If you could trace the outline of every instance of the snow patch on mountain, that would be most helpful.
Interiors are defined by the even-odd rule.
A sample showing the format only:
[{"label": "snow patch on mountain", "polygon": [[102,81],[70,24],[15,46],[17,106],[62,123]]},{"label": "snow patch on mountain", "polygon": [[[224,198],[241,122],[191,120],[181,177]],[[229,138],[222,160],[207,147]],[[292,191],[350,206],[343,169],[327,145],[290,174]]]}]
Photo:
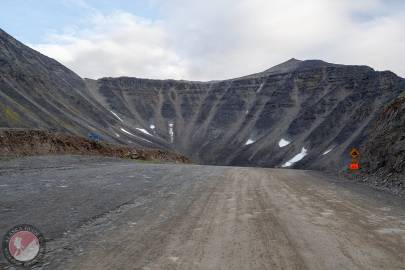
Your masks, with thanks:
[{"label": "snow patch on mountain", "polygon": [[120,130],[125,133],[132,136],[136,137],[137,136],[128,131],[123,128],[120,129]]},{"label": "snow patch on mountain", "polygon": [[154,136],[146,130],[147,129],[139,128],[135,128],[145,134],[152,136]]},{"label": "snow patch on mountain", "polygon": [[280,148],[284,147],[290,144],[291,142],[282,138],[281,139],[278,144]]},{"label": "snow patch on mountain", "polygon": [[303,159],[307,154],[307,149],[304,147],[302,148],[300,153],[296,155],[291,159],[282,165],[282,167],[289,167],[296,163],[297,162]]},{"label": "snow patch on mountain", "polygon": [[260,87],[257,89],[256,93],[260,93],[264,85],[264,83],[261,83]]},{"label": "snow patch on mountain", "polygon": [[334,147],[331,148],[325,151],[322,155],[326,155],[331,152],[334,148]]},{"label": "snow patch on mountain", "polygon": [[122,122],[124,122],[115,112],[111,111],[110,111],[116,118]]},{"label": "snow patch on mountain", "polygon": [[174,141],[174,128],[173,130],[174,125],[173,123],[169,123],[169,130],[170,140],[172,144]]},{"label": "snow patch on mountain", "polygon": [[127,134],[137,138],[144,141],[151,143],[150,141],[143,138],[139,137],[128,131],[123,128],[121,128],[121,131]]},{"label": "snow patch on mountain", "polygon": [[246,142],[245,145],[249,145],[255,143],[255,141],[249,138]]}]

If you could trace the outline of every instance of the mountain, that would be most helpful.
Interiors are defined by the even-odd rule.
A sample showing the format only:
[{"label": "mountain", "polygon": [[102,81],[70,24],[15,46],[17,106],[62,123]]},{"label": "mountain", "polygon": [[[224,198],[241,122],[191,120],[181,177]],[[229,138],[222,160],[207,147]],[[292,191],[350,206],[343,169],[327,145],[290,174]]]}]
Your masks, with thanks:
[{"label": "mountain", "polygon": [[405,80],[388,71],[378,72],[367,66],[352,66],[332,64],[317,60],[302,61],[293,59],[262,72],[244,77],[223,81],[201,82],[144,79],[124,77],[94,80],[81,78],[57,62],[25,46],[1,30],[0,35],[0,127],[26,127],[55,129],[63,132],[86,136],[90,133],[97,133],[106,141],[145,147],[175,150],[200,163],[222,165],[241,165],[275,167],[286,166],[301,168],[337,170],[345,167],[349,161],[348,150],[353,147],[363,148],[371,138],[376,137],[375,123],[386,106],[398,98],[405,89]]},{"label": "mountain", "polygon": [[400,174],[405,172],[405,97],[404,93],[384,107],[382,111],[370,126],[370,131],[369,135],[362,145],[364,152],[364,162],[363,166],[365,170],[370,173],[383,172],[390,174]]},{"label": "mountain", "polygon": [[86,135],[90,132],[97,131],[110,140],[114,136],[108,132],[109,125],[118,121],[95,101],[85,95],[86,84],[83,79],[56,61],[37,52],[19,42],[0,29],[0,127],[40,128],[54,129],[63,132],[79,135]]},{"label": "mountain", "polygon": [[[283,165],[305,148],[307,156],[295,165],[302,168],[338,168],[344,166],[349,161],[348,148],[359,147],[368,135],[368,127],[384,105],[399,95],[405,88],[404,80],[389,72],[377,72],[368,67],[336,65],[318,61],[303,61],[291,60],[264,72],[232,80],[205,83],[193,82],[149,80],[133,78],[104,78],[96,81],[86,80],[90,94],[107,108],[114,111],[133,125],[140,125],[155,137],[171,142],[170,126],[173,122],[173,147],[196,161],[207,164],[265,166],[271,167]],[[282,139],[291,143],[283,147],[278,146]]]}]

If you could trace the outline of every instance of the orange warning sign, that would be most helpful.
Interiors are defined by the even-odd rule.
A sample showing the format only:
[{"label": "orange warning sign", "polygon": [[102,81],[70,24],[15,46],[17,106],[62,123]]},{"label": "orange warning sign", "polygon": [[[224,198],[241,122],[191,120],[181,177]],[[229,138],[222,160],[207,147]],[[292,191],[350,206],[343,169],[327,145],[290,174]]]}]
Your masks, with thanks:
[{"label": "orange warning sign", "polygon": [[360,154],[358,150],[354,148],[350,151],[350,154],[353,159],[354,159],[358,158]]}]

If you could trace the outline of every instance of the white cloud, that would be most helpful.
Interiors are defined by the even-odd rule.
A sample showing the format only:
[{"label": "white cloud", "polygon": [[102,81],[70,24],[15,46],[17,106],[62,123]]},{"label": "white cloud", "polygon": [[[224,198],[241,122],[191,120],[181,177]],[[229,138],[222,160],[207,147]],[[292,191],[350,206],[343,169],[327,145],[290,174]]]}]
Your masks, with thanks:
[{"label": "white cloud", "polygon": [[392,1],[366,0],[353,1],[348,0],[224,0],[219,2],[212,0],[207,1],[165,0],[164,8],[169,12],[167,18],[169,31],[175,33],[175,39],[179,40],[180,35],[189,37],[177,45],[180,55],[186,59],[196,59],[190,67],[190,73],[197,77],[208,78],[227,78],[257,72],[293,57],[301,59],[320,59],[340,63],[369,65],[379,69],[391,69],[405,76],[405,68],[401,66],[405,58],[403,51],[405,38],[405,15],[401,10],[390,5]]},{"label": "white cloud", "polygon": [[157,78],[178,78],[203,80],[231,78],[260,71],[293,57],[301,59],[321,59],[335,63],[369,65],[379,70],[389,69],[405,77],[405,68],[402,64],[405,60],[403,49],[405,45],[405,4],[395,0],[299,0],[210,0],[200,1],[178,0],[153,0],[154,4],[160,8],[160,22],[143,19],[124,12],[117,12],[107,16],[96,13],[86,28],[72,33],[55,36],[49,43],[33,45],[33,47],[48,55],[57,59],[83,76],[94,78],[105,76],[117,76],[121,75]]},{"label": "white cloud", "polygon": [[111,76],[132,76],[158,78],[183,78],[187,73],[184,65],[174,50],[170,48],[167,34],[162,28],[159,22],[149,21],[124,12],[116,12],[108,16],[96,14],[91,18],[88,28],[73,32],[50,36],[50,43],[30,45],[35,49],[60,61],[83,77],[96,78]]}]

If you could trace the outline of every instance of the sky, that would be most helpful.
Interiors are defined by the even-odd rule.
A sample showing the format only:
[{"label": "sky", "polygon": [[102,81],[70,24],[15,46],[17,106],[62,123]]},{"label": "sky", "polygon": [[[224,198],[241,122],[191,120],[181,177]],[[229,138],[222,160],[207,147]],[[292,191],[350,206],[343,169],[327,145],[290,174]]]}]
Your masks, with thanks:
[{"label": "sky", "polygon": [[304,60],[315,59],[342,64],[368,65],[377,70],[390,70],[405,78],[405,1],[397,0],[205,0],[12,0],[2,0],[0,12],[0,27],[27,45],[57,60],[83,77],[96,79],[103,77],[129,76],[142,78],[200,80],[215,80],[232,78],[259,72],[292,58]]}]

